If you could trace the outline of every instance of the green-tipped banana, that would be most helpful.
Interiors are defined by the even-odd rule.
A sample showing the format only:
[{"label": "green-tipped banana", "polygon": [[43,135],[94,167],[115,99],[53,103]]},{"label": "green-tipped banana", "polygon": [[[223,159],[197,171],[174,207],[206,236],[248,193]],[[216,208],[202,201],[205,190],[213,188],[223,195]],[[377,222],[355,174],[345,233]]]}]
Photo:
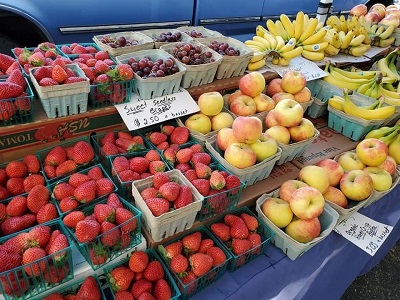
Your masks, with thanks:
[{"label": "green-tipped banana", "polygon": [[395,130],[391,133],[387,135],[380,137],[379,140],[383,141],[387,146],[391,146],[389,145],[395,140],[399,133],[399,130],[397,129]]},{"label": "green-tipped banana", "polygon": [[384,73],[385,73],[387,77],[389,77],[393,78],[397,80],[400,80],[400,75],[396,72],[392,71],[393,67],[391,65],[389,68],[389,64],[394,64],[395,57],[397,57],[398,53],[398,49],[396,49],[392,51],[384,57],[378,60],[377,65],[378,69]]},{"label": "green-tipped banana", "polygon": [[385,126],[378,129],[371,130],[365,137],[365,139],[370,138],[380,138],[384,136],[388,135],[397,130],[400,129],[400,126],[398,125],[394,125],[396,126]]}]

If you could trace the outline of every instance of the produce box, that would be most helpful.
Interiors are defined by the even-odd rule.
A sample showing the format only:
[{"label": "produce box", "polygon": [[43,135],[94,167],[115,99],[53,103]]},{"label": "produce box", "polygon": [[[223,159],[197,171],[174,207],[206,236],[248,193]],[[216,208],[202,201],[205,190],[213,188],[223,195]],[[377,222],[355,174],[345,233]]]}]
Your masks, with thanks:
[{"label": "produce box", "polygon": [[172,74],[168,74],[162,77],[150,77],[144,78],[138,75],[136,71],[134,74],[133,91],[138,94],[141,99],[147,100],[175,93],[179,90],[182,79],[186,71],[185,66],[179,61],[164,51],[157,49],[149,49],[147,50],[137,51],[133,53],[124,54],[116,57],[117,63],[128,63],[130,58],[133,58],[137,61],[147,57],[153,62],[158,61],[156,60],[161,59],[165,62],[168,59],[172,59],[173,65],[178,68],[177,72]]},{"label": "produce box", "polygon": [[113,210],[112,215],[105,216],[101,216],[101,212],[98,212],[99,216],[104,218],[105,221],[103,222],[98,218],[96,206],[100,207],[108,203],[108,197],[94,203],[86,206],[79,210],[83,212],[85,216],[94,215],[97,223],[102,227],[104,222],[113,223],[115,226],[101,233],[94,238],[84,242],[80,241],[77,237],[75,228],[68,226],[68,222],[69,214],[73,214],[76,210],[71,211],[63,216],[62,220],[66,226],[66,230],[70,233],[71,238],[82,255],[93,269],[96,270],[107,264],[137,245],[141,242],[141,223],[140,221],[142,213],[131,204],[121,197],[113,193],[113,197],[118,197],[119,201],[119,206],[130,212],[131,216],[120,223],[118,222],[117,209]]},{"label": "produce box", "polygon": [[399,170],[396,169],[395,173],[393,174],[392,175],[392,183],[391,188],[385,191],[380,191],[374,190],[373,194],[372,195],[368,200],[368,201],[364,206],[364,207],[368,207],[370,205],[374,203],[380,199],[384,196],[392,191],[399,183],[400,178],[400,174]]},{"label": "produce box", "polygon": [[[56,220],[46,225],[50,229],[49,237],[52,231],[58,230],[65,235],[64,243],[66,241],[66,246],[57,251],[51,252],[47,248],[49,241],[45,239],[41,242],[44,246],[38,247],[30,248],[24,252],[26,256],[30,256],[26,251],[37,253],[37,257],[42,257],[25,264],[8,270],[6,265],[0,274],[2,279],[0,282],[0,291],[2,295],[6,300],[17,299],[25,299],[36,298],[37,295],[68,281],[72,280],[74,272],[73,268],[71,247],[72,243],[67,233],[65,228],[60,220]],[[24,234],[37,229],[34,227],[0,240],[0,244],[5,245],[10,239],[15,238],[22,233]],[[15,265],[12,261],[17,254],[8,251],[3,258],[10,263],[10,266]],[[40,236],[45,237],[42,233]]]},{"label": "produce box", "polygon": [[143,225],[149,233],[154,241],[158,242],[175,234],[191,228],[196,218],[197,214],[200,210],[202,206],[203,197],[197,190],[181,172],[177,170],[166,171],[172,180],[180,184],[183,184],[190,187],[192,191],[194,201],[192,203],[178,209],[170,211],[159,216],[155,217],[140,194],[145,188],[153,186],[153,175],[144,179],[138,180],[132,182],[132,191],[135,202],[135,206],[142,211],[142,217]]},{"label": "produce box", "polygon": [[275,234],[272,238],[271,243],[284,252],[291,260],[295,260],[309,250],[314,246],[326,238],[332,231],[336,225],[339,215],[330,205],[325,205],[324,211],[322,213],[318,218],[319,218],[321,225],[321,231],[320,236],[307,243],[301,243],[295,240],[286,234],[283,230],[279,228],[270,221],[264,214],[261,209],[262,205],[268,198],[272,197],[276,197],[277,193],[276,191],[269,194],[264,194],[259,197],[256,202],[256,210],[259,216]]},{"label": "produce box", "polygon": [[161,46],[171,42],[188,42],[193,40],[193,38],[191,37],[186,33],[177,29],[150,29],[148,30],[147,30],[139,31],[153,39],[154,43],[154,48],[158,50]]}]

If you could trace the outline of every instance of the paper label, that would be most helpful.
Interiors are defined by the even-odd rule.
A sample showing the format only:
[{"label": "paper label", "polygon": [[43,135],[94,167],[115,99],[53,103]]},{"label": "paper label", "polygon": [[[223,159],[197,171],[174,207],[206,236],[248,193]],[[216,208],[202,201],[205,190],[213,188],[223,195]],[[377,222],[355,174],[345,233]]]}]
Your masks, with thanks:
[{"label": "paper label", "polygon": [[393,227],[376,221],[365,216],[357,212],[353,214],[334,227],[334,231],[341,235],[348,240],[372,256],[375,254],[391,232]]},{"label": "paper label", "polygon": [[374,46],[365,52],[364,56],[370,58],[372,58],[378,55],[382,54],[382,55],[387,52],[388,47],[383,48]]},{"label": "paper label", "polygon": [[134,93],[129,103],[120,104],[115,106],[122,118],[125,124],[129,130],[134,130],[145,127],[171,119],[172,119],[193,113],[200,111],[197,104],[191,96],[185,89],[182,88],[176,93],[148,100],[141,100],[138,95]]},{"label": "paper label", "polygon": [[358,63],[371,61],[369,60],[371,59],[365,56],[361,56],[357,57],[342,53],[338,53],[337,55],[328,57],[325,57],[324,61],[329,61],[334,65],[338,64],[353,63]]}]

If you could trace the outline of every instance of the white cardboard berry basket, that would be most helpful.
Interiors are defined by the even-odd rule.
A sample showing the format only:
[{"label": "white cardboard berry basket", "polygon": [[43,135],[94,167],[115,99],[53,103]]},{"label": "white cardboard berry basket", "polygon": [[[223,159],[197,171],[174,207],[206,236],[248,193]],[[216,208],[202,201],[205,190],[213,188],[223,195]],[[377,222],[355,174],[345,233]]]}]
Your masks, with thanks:
[{"label": "white cardboard berry basket", "polygon": [[133,91],[139,94],[140,98],[145,100],[152,99],[156,97],[159,97],[177,92],[179,89],[184,75],[186,71],[186,69],[183,64],[173,57],[165,52],[159,49],[148,49],[125,54],[116,57],[117,63],[127,63],[130,57],[134,57],[137,61],[145,57],[149,57],[153,61],[154,61],[160,58],[164,60],[172,58],[175,64],[179,69],[177,73],[163,77],[149,77],[144,79],[135,73],[134,72]]},{"label": "white cardboard berry basket", "polygon": [[[211,61],[210,62],[198,65],[191,65],[183,64],[186,69],[181,85],[184,88],[189,88],[199,86],[210,83],[213,81],[217,72],[218,68],[222,61],[222,56],[213,50],[194,40],[189,42],[189,43],[193,45],[197,45],[201,47],[202,51],[201,53],[208,52],[212,53]],[[164,51],[171,55],[174,48],[182,42],[178,42],[176,43],[169,43],[160,47]]]},{"label": "white cardboard berry basket", "polygon": [[224,42],[235,49],[240,51],[240,56],[234,56],[222,55],[222,61],[218,68],[216,75],[216,79],[223,79],[243,75],[247,68],[249,62],[252,56],[254,51],[249,47],[242,42],[236,39],[229,37],[224,36],[220,37],[214,36],[215,37],[202,38],[196,39],[201,43],[206,46],[207,46],[214,41],[220,42],[218,43]]},{"label": "white cardboard berry basket", "polygon": [[182,37],[177,41],[184,42],[188,42],[193,40],[193,38],[186,33],[177,29],[150,29],[141,31],[139,31],[153,39],[154,43],[154,48],[157,49],[164,45],[168,44],[170,42],[165,42],[157,41],[158,38],[164,33],[169,33],[169,32],[173,34],[180,33]]},{"label": "white cardboard berry basket", "polygon": [[278,193],[278,189],[273,192],[268,194],[264,194],[259,197],[256,202],[256,210],[259,216],[268,226],[275,234],[273,235],[271,243],[284,252],[291,260],[295,260],[306,252],[314,246],[326,238],[333,230],[337,223],[339,215],[331,206],[325,205],[324,209],[321,215],[318,217],[320,221],[321,225],[321,231],[320,236],[307,243],[301,243],[295,240],[286,234],[283,230],[279,228],[270,221],[264,214],[262,210],[262,205],[268,198],[273,197],[277,197]]},{"label": "white cardboard berry basket", "polygon": [[203,196],[196,189],[179,170],[174,169],[166,172],[172,180],[179,183],[190,187],[192,191],[194,201],[190,204],[184,207],[170,211],[157,217],[154,216],[140,194],[142,190],[153,185],[153,175],[144,179],[138,180],[132,182],[132,192],[136,207],[139,208],[142,213],[142,217],[143,225],[150,234],[152,238],[155,242],[159,242],[168,237],[188,229],[192,227],[198,213],[202,207]]}]

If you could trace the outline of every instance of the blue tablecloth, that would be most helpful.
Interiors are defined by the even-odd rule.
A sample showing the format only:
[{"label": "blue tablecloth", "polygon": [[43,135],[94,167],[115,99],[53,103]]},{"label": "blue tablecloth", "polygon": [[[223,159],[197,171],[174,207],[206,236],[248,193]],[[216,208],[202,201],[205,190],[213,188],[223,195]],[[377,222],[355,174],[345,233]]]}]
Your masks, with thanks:
[{"label": "blue tablecloth", "polygon": [[284,300],[297,299],[304,299],[311,300],[315,299],[338,300],[355,278],[368,272],[384,257],[400,238],[400,184],[393,191],[368,207],[360,209],[359,212],[375,220],[394,227],[391,233],[375,255],[371,256],[335,232],[333,232],[326,238],[294,261],[290,260],[282,251],[271,244],[264,255],[260,256],[234,272],[227,271],[218,281],[191,297],[192,300],[247,299],[255,300],[262,299],[280,299]]}]

